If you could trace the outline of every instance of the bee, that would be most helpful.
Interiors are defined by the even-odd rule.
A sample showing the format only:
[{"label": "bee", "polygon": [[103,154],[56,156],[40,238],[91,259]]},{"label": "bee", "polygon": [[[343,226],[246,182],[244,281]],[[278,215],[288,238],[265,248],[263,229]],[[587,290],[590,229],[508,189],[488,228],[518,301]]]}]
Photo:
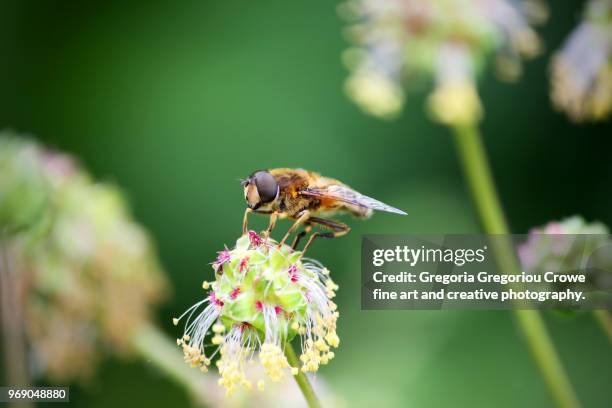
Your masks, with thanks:
[{"label": "bee", "polygon": [[278,218],[291,218],[294,222],[278,245],[283,245],[290,235],[303,224],[304,228],[294,239],[292,246],[295,249],[302,238],[309,233],[315,224],[330,231],[313,233],[304,247],[303,252],[307,250],[315,238],[336,238],[347,234],[350,230],[350,226],[327,218],[339,214],[349,214],[362,219],[370,217],[374,210],[406,215],[405,212],[362,194],[335,179],[324,177],[317,173],[301,169],[279,168],[255,171],[247,178],[241,181],[247,206],[243,221],[243,233],[247,233],[249,213],[270,214],[270,223],[265,236],[267,240]]}]

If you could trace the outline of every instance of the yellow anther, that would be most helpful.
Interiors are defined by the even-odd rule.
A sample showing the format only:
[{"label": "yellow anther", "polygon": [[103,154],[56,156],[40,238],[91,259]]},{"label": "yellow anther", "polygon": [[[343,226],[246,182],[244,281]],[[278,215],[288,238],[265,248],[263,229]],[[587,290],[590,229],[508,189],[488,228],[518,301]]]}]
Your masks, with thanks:
[{"label": "yellow anther", "polygon": [[329,332],[325,337],[325,339],[330,346],[337,348],[339,345],[340,340],[336,333],[334,332]]},{"label": "yellow anther", "polygon": [[253,387],[252,384],[252,382],[248,380],[243,380],[241,383],[241,384],[246,390],[251,391]]},{"label": "yellow anther", "polygon": [[268,343],[264,343],[261,348],[260,355],[260,361],[270,379],[276,382],[281,380],[283,376],[283,370],[290,366],[280,347],[274,344]]}]

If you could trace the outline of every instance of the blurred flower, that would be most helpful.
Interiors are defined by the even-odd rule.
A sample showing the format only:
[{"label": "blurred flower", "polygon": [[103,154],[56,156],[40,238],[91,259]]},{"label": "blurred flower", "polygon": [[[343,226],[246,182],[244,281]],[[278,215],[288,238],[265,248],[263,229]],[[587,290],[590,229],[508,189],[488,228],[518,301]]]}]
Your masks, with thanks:
[{"label": "blurred flower", "polygon": [[612,0],[590,0],[586,5],[586,9],[581,23],[574,29],[558,52],[553,57],[551,71],[551,97],[556,108],[566,112],[572,120],[578,122],[586,120],[600,120],[606,118],[612,110]]},{"label": "blurred flower", "polygon": [[[298,368],[305,372],[316,372],[321,364],[326,364],[335,356],[331,349],[339,346],[339,339],[336,333],[336,322],[339,315],[332,299],[337,288],[329,276],[329,271],[313,260],[301,260],[301,252],[296,252],[286,245],[279,248],[274,240],[266,241],[252,231],[237,240],[235,248],[219,252],[219,258],[212,264],[215,271],[215,281],[202,286],[211,288],[208,296],[188,309],[182,316],[174,320],[175,325],[186,316],[184,335],[176,341],[182,347],[186,362],[206,372],[215,354],[221,354],[217,364],[221,378],[218,383],[226,387],[228,394],[232,394],[239,385],[250,390],[254,384],[245,371],[248,362],[253,363],[256,351],[267,376],[274,382],[280,381],[287,372],[297,376]],[[291,367],[284,354],[284,346],[297,335],[301,336],[301,367]],[[205,343],[205,337],[212,331],[211,345]],[[263,389],[265,383],[260,379],[257,383],[258,389]]]},{"label": "blurred flower", "polygon": [[[25,330],[39,369],[57,381],[88,377],[105,347],[120,352],[128,351],[131,332],[149,320],[151,307],[164,293],[166,284],[149,238],[143,229],[133,222],[121,193],[116,187],[96,182],[67,155],[51,151],[30,140],[3,134],[0,138],[0,203],[3,238],[13,262],[24,295]],[[17,224],[28,226],[13,233],[6,227]]]},{"label": "blurred flower", "polygon": [[352,73],[347,82],[347,93],[363,110],[376,116],[391,117],[399,114],[404,100],[403,85],[413,86],[421,80],[435,78],[436,88],[429,101],[429,108],[434,118],[444,123],[476,122],[482,117],[482,111],[475,87],[475,78],[489,54],[495,53],[499,75],[502,79],[513,80],[521,74],[521,57],[534,57],[541,49],[540,40],[530,25],[545,20],[547,12],[540,1],[498,0],[349,0],[340,8],[341,14],[354,23],[347,32],[355,46],[345,53],[345,61]]},{"label": "blurred flower", "polygon": [[523,267],[526,272],[533,273],[555,272],[560,274],[580,271],[587,274],[587,283],[583,289],[588,290],[599,290],[603,288],[612,289],[612,241],[609,235],[609,229],[603,224],[598,222],[588,223],[580,216],[574,216],[563,220],[551,222],[542,227],[532,229],[529,233],[527,241],[518,247],[518,254]]}]

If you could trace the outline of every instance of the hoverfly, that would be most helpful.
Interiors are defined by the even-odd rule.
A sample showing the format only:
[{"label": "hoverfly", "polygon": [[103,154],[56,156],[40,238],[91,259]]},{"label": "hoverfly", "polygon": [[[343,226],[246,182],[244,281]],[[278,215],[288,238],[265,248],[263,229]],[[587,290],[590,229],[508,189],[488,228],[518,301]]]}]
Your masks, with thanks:
[{"label": "hoverfly", "polygon": [[252,212],[270,215],[270,223],[266,233],[266,239],[274,227],[278,218],[289,218],[295,221],[278,245],[283,245],[288,238],[300,225],[304,225],[304,230],[295,236],[292,246],[295,249],[302,238],[316,225],[331,230],[331,232],[316,232],[311,235],[303,249],[304,253],[316,237],[333,238],[347,234],[351,230],[348,225],[326,218],[339,213],[347,213],[360,218],[369,218],[374,210],[406,215],[405,212],[357,192],[338,180],[321,176],[317,173],[301,169],[278,168],[274,169],[254,171],[248,178],[241,181],[247,206],[243,221],[243,234],[248,232],[248,215]]}]

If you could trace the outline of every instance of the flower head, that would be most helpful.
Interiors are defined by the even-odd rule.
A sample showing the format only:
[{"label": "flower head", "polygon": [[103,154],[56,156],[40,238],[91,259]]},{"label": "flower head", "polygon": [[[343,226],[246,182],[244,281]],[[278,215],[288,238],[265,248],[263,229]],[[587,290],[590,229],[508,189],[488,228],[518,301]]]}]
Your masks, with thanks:
[{"label": "flower head", "polygon": [[577,122],[588,120],[600,120],[606,118],[612,111],[612,3],[608,0],[592,0],[587,3],[582,22],[571,33],[561,48],[554,56],[551,68],[551,97],[554,104],[558,109],[567,113],[571,119]]},{"label": "flower head", "polygon": [[[253,388],[253,380],[247,377],[246,365],[254,360],[257,352],[259,361],[269,379],[279,381],[288,373],[296,375],[299,369],[305,372],[315,372],[335,356],[331,349],[339,346],[339,339],[336,333],[336,322],[339,315],[332,300],[338,288],[329,277],[329,273],[318,261],[301,259],[302,254],[285,245],[279,248],[277,243],[271,239],[265,240],[255,232],[251,231],[237,240],[235,248],[229,251],[222,264],[216,269],[215,281],[209,286],[208,296],[191,307],[180,317],[174,320],[175,325],[185,318],[185,330],[183,336],[176,341],[183,349],[185,362],[206,372],[212,360],[218,353],[219,384],[225,386],[229,395],[239,386],[249,389]],[[302,346],[301,367],[291,367],[284,353],[285,344],[296,336],[300,336]],[[256,383],[258,388],[264,388],[263,379]],[[212,336],[209,344],[206,340],[207,336]]]},{"label": "flower head", "polygon": [[587,282],[583,290],[599,290],[598,288],[612,288],[612,242],[609,235],[609,229],[603,224],[597,222],[587,223],[581,216],[573,216],[560,221],[553,221],[540,228],[535,228],[530,231],[527,240],[518,247],[518,255],[525,272],[538,273],[553,272],[558,274],[575,273],[579,271],[587,275]]},{"label": "flower head", "polygon": [[435,119],[445,123],[477,122],[482,115],[475,84],[477,74],[490,54],[495,53],[498,71],[502,79],[515,79],[521,72],[520,58],[537,55],[541,47],[539,40],[531,25],[546,18],[546,11],[538,1],[487,0],[419,0],[413,1],[391,0],[348,0],[341,9],[344,15],[354,23],[347,33],[356,45],[345,54],[345,60],[352,73],[347,82],[347,93],[364,111],[380,117],[394,117],[400,112],[404,99],[404,84],[413,85],[434,78],[436,89],[429,102],[430,111]]},{"label": "flower head", "polygon": [[113,185],[95,182],[85,170],[70,156],[49,150],[30,140],[12,135],[0,134],[0,233],[15,270],[23,304],[25,330],[36,366],[51,379],[64,382],[70,379],[83,379],[91,375],[105,348],[121,353],[130,352],[129,340],[133,331],[149,320],[152,307],[166,292],[166,283],[149,237],[144,229],[133,220],[121,191]]}]

